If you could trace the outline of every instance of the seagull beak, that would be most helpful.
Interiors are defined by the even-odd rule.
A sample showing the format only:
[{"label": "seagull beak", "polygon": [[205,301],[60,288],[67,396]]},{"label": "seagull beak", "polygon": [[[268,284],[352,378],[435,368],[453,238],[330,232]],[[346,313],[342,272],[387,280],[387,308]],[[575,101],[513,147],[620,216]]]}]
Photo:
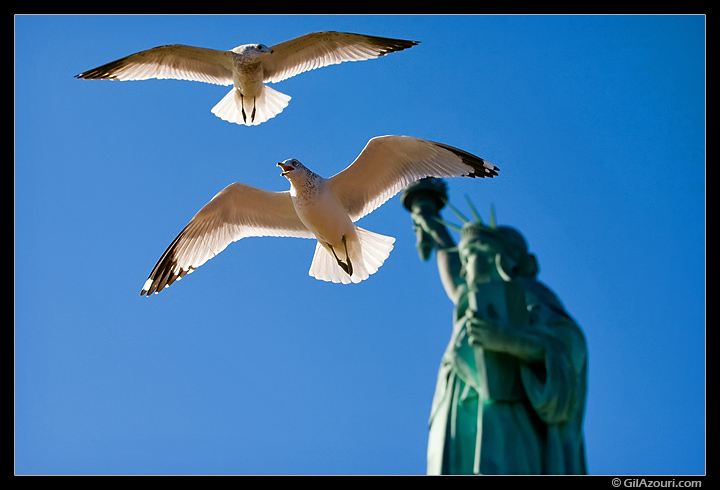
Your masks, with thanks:
[{"label": "seagull beak", "polygon": [[293,167],[288,165],[284,165],[283,163],[276,163],[278,164],[276,165],[281,167],[283,171],[281,174],[281,176],[286,176],[289,172],[293,170]]}]

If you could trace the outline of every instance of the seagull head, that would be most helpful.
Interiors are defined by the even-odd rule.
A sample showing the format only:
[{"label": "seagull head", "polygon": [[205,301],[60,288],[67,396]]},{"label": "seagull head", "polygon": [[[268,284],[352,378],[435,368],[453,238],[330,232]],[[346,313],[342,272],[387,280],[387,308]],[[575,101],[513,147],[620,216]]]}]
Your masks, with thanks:
[{"label": "seagull head", "polygon": [[232,51],[242,56],[255,57],[262,55],[272,54],[274,51],[265,45],[261,44],[245,44],[247,45],[242,45],[235,48]]},{"label": "seagull head", "polygon": [[283,171],[281,175],[286,177],[290,180],[290,174],[297,171],[301,171],[307,169],[304,165],[296,159],[288,159],[284,161],[276,164],[281,167]]}]

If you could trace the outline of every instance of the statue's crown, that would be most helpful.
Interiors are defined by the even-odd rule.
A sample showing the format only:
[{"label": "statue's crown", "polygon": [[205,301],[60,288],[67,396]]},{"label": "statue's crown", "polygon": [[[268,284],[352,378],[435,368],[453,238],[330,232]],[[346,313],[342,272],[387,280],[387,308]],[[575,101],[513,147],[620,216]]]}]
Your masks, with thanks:
[{"label": "statue's crown", "polygon": [[465,222],[460,230],[461,240],[471,240],[480,236],[482,232],[489,230],[487,226],[480,222]]}]

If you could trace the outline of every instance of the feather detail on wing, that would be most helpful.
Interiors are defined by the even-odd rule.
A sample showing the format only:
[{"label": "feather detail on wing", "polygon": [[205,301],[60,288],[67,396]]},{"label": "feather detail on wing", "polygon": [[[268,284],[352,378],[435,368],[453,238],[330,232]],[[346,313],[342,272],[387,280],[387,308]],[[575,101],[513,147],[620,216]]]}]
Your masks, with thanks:
[{"label": "feather detail on wing", "polygon": [[406,49],[418,44],[418,42],[357,34],[327,31],[307,34],[272,46],[273,54],[263,60],[266,82],[278,82],[303,72],[347,61],[357,61],[375,58],[389,53]]},{"label": "feather detail on wing", "polygon": [[224,189],[199,211],[166,250],[154,268],[142,289],[141,295],[156,293],[201,265],[222,251],[231,243],[245,237],[254,236],[278,236],[308,238],[315,238],[297,216],[289,192],[271,192],[235,182]]},{"label": "feather detail on wing", "polygon": [[459,149],[442,144],[407,136],[382,136],[371,139],[361,153],[351,165],[328,180],[331,190],[341,201],[353,221],[360,219],[381,205],[409,184],[424,177],[493,177],[497,175],[498,168],[483,159]]},{"label": "feather detail on wing", "polygon": [[233,74],[232,53],[228,51],[217,50],[176,44],[156,47],[136,53],[79,74],[75,78],[92,79],[135,80],[143,80],[152,78],[163,79],[172,79],[196,81],[222,85],[231,85],[233,81]]}]

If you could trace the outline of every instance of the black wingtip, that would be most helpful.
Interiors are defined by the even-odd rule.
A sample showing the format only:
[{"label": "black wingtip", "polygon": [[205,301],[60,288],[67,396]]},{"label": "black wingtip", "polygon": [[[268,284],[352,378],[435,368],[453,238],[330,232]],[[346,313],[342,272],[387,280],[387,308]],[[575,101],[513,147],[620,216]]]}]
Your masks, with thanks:
[{"label": "black wingtip", "polygon": [[463,160],[461,161],[474,169],[467,177],[476,178],[493,178],[497,176],[500,169],[496,166],[477,156],[460,149],[440,143],[434,143],[439,146],[452,152]]},{"label": "black wingtip", "polygon": [[365,39],[370,41],[378,47],[382,51],[378,54],[381,56],[391,53],[401,51],[412,47],[420,43],[420,41],[409,40],[392,38],[366,35],[363,35]]},{"label": "black wingtip", "polygon": [[387,54],[408,49],[420,43],[419,41],[405,40],[396,40],[393,46],[387,48],[387,50],[382,54]]},{"label": "black wingtip", "polygon": [[482,159],[480,159],[483,163],[482,169],[484,173],[483,175],[477,175],[475,176],[493,178],[499,175],[498,174],[499,168],[496,166]]}]

